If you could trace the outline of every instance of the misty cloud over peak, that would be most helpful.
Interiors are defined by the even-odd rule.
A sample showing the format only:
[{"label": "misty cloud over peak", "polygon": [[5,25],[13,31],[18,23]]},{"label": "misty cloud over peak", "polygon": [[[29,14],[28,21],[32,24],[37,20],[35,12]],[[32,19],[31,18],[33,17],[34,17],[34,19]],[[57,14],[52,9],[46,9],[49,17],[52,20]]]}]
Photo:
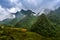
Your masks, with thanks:
[{"label": "misty cloud over peak", "polygon": [[[48,9],[54,10],[55,9],[59,7],[60,5],[60,0],[0,0],[0,21],[5,19],[8,18],[12,17],[10,16],[12,12],[13,13],[14,13],[21,10],[22,9],[29,9],[37,13],[41,11],[41,10]],[[13,15],[12,16],[13,18]],[[7,17],[7,16],[8,16],[9,17]]]}]

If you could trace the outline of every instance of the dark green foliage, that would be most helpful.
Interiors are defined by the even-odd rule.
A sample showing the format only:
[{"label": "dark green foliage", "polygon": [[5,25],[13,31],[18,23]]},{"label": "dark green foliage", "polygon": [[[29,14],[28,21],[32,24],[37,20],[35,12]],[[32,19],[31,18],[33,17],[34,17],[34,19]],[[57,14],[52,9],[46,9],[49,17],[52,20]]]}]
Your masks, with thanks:
[{"label": "dark green foliage", "polygon": [[60,8],[59,8],[54,11],[52,11],[47,15],[49,19],[53,22],[57,24],[60,24]]},{"label": "dark green foliage", "polygon": [[54,25],[56,28],[56,33],[57,37],[55,37],[59,40],[60,38],[60,6],[59,8],[55,10],[50,12],[47,16],[54,24]]},{"label": "dark green foliage", "polygon": [[56,29],[53,24],[54,23],[50,22],[46,16],[46,15],[43,14],[39,16],[37,22],[31,27],[31,31],[38,33],[46,37],[55,37],[56,35]]}]

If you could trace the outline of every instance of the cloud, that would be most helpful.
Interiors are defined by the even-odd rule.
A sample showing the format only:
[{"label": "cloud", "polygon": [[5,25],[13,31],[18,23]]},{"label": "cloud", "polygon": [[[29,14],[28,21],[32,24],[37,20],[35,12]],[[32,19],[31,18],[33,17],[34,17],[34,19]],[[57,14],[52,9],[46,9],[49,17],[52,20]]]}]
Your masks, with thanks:
[{"label": "cloud", "polygon": [[18,2],[18,0],[8,0],[13,3],[14,3]]},{"label": "cloud", "polygon": [[10,13],[11,12],[7,10],[9,9],[2,8],[1,4],[0,7],[0,21],[1,21],[7,18],[12,19],[16,17]]},{"label": "cloud", "polygon": [[[18,10],[21,9],[19,10],[24,9],[29,9],[37,13],[38,12],[42,10],[42,9],[46,9],[46,8],[50,9],[54,9],[55,5],[59,2],[60,2],[60,0],[9,0],[9,3],[12,7],[9,9],[16,8],[14,9],[18,8]],[[17,10],[16,9],[16,11],[17,11]]]},{"label": "cloud", "polygon": [[[19,6],[17,5],[16,1],[12,0],[9,0],[9,3],[7,3],[4,5],[0,4],[0,21],[4,21],[3,20],[8,18],[11,19],[15,18],[15,15],[10,14],[12,13],[16,13],[16,12],[21,10]],[[20,2],[19,5],[21,5]],[[4,3],[5,3],[5,2],[4,1]],[[8,4],[9,4],[9,5],[8,6]],[[6,5],[7,5],[7,6],[6,7]],[[13,5],[15,6],[12,6]],[[9,7],[10,6],[12,7]]]},{"label": "cloud", "polygon": [[47,9],[46,8],[50,9],[54,9],[54,8],[59,1],[60,3],[60,0],[22,0],[21,2],[24,7],[24,8],[29,9],[37,13],[43,9]]},{"label": "cloud", "polygon": [[0,5],[4,8],[10,8],[14,6],[14,4],[12,4],[8,1],[10,0],[0,0]]},{"label": "cloud", "polygon": [[27,0],[28,3],[32,5],[33,3],[36,7],[37,5],[37,4],[36,0]]},{"label": "cloud", "polygon": [[7,9],[9,13],[17,13],[15,12],[19,11],[21,10],[17,7],[13,8],[15,7],[8,9]]},{"label": "cloud", "polygon": [[[16,17],[10,13],[14,13],[21,10],[22,9],[29,9],[37,13],[41,11],[41,10],[48,9],[46,8],[53,10],[57,7],[59,7],[60,3],[60,0],[0,0],[0,21],[5,19],[8,18],[12,18]],[[14,17],[13,17],[13,16],[14,16]]]}]

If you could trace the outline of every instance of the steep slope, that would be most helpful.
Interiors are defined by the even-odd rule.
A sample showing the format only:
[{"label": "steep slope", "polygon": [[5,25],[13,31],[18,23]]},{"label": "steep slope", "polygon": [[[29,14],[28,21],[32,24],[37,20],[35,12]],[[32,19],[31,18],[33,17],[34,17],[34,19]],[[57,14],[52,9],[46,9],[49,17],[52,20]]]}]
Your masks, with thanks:
[{"label": "steep slope", "polygon": [[50,20],[55,23],[60,24],[60,7],[54,11],[52,11],[47,15]]},{"label": "steep slope", "polygon": [[46,37],[56,37],[56,28],[52,22],[47,18],[45,14],[43,14],[39,16],[37,22],[31,27],[31,31],[38,33]]}]

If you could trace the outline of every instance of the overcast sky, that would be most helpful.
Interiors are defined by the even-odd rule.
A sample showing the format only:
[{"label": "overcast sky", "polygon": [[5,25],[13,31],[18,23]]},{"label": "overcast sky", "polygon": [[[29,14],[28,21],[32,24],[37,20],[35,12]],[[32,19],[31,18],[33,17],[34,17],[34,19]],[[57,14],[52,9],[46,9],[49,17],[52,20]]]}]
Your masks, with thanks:
[{"label": "overcast sky", "polygon": [[29,9],[37,13],[38,12],[44,9],[48,9],[47,8],[52,10],[55,9],[55,8],[60,6],[60,0],[0,0],[0,21],[1,21],[7,18],[12,18],[16,17],[10,14],[13,13],[14,13],[21,10],[22,9]]}]

